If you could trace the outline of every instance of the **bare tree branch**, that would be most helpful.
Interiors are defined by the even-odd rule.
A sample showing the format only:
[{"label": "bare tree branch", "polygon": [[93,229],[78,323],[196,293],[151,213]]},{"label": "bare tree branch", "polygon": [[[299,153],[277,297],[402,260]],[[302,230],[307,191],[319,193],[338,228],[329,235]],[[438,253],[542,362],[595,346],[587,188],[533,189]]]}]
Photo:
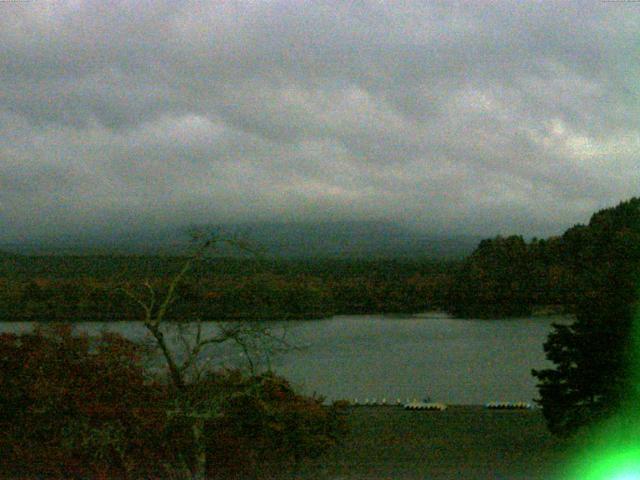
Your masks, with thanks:
[{"label": "bare tree branch", "polygon": [[154,306],[155,308],[156,296],[155,291],[148,280],[149,279],[145,280],[144,285],[146,286],[150,293],[149,309],[152,313]]},{"label": "bare tree branch", "polygon": [[[175,399],[176,410],[171,413],[190,419],[193,438],[197,451],[197,459],[192,469],[192,478],[200,480],[204,478],[206,462],[206,452],[204,444],[204,420],[219,415],[219,395],[208,392],[206,396],[201,398],[190,389],[198,384],[205,366],[198,363],[204,349],[209,346],[232,342],[241,349],[247,362],[251,376],[256,374],[257,362],[262,357],[266,358],[270,369],[270,358],[272,354],[293,348],[286,340],[286,331],[280,336],[275,335],[268,326],[251,323],[230,323],[219,324],[217,333],[204,337],[202,330],[202,322],[199,318],[195,325],[195,338],[191,341],[188,334],[191,324],[176,323],[178,339],[184,350],[185,356],[181,363],[177,361],[176,352],[169,347],[163,327],[168,308],[177,300],[177,288],[193,267],[196,262],[200,261],[210,248],[221,242],[240,251],[260,258],[262,252],[245,240],[232,236],[225,237],[214,235],[207,237],[195,231],[191,236],[197,245],[194,251],[186,260],[179,272],[171,278],[166,292],[160,298],[151,282],[147,279],[143,284],[149,294],[144,296],[136,294],[133,289],[123,287],[118,289],[139,305],[144,311],[143,324],[152,335],[163,356],[168,368],[171,381],[177,392]],[[196,381],[188,383],[190,373]],[[177,475],[183,475],[187,472],[186,468]],[[183,466],[189,465],[187,461],[182,461]]]},{"label": "bare tree branch", "polygon": [[145,313],[145,322],[151,318],[151,310],[150,306],[137,296],[133,294],[133,292],[123,287],[120,287],[115,290],[121,292],[128,296],[131,299],[140,305],[143,309]]}]

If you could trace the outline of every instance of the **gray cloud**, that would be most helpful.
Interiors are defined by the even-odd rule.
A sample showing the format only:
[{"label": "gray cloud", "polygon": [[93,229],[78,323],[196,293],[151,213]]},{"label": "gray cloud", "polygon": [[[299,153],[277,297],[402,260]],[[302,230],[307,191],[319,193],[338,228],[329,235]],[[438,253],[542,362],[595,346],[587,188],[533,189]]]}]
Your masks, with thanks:
[{"label": "gray cloud", "polygon": [[196,1],[106,2],[80,0],[65,2],[11,2],[0,5],[0,218],[4,226],[0,239],[13,240],[69,230],[122,228],[122,224],[177,224],[220,220],[387,219],[418,226],[433,233],[549,235],[587,218],[592,211],[638,194],[640,132],[639,65],[634,56],[640,10],[634,3],[577,2],[494,2],[487,6],[472,2],[200,2]]}]

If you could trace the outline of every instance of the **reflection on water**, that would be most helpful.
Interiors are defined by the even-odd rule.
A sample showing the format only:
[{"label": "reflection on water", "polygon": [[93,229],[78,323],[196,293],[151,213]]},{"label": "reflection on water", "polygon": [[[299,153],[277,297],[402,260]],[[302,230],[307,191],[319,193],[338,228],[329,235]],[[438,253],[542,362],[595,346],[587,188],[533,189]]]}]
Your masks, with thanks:
[{"label": "reflection on water", "polygon": [[[542,347],[553,322],[568,323],[569,317],[552,317],[511,320],[458,320],[437,311],[411,316],[386,317],[379,315],[339,316],[323,320],[273,324],[277,331],[285,330],[287,339],[300,348],[271,358],[271,367],[308,393],[316,393],[331,399],[386,399],[390,401],[429,397],[435,401],[460,404],[478,404],[494,400],[509,401],[530,401],[537,396],[534,379],[530,373],[533,368],[540,369],[548,365]],[[113,323],[83,322],[76,325],[76,330],[95,335],[103,331],[119,332],[134,340],[150,339],[144,327],[140,322],[119,322]],[[237,366],[247,365],[241,351],[231,344],[206,351],[202,355],[216,365]],[[2,323],[0,331],[28,331],[32,325],[22,323]],[[167,337],[176,348],[180,345],[176,329],[172,329]],[[217,327],[213,321],[203,326],[203,334],[215,334]]]}]

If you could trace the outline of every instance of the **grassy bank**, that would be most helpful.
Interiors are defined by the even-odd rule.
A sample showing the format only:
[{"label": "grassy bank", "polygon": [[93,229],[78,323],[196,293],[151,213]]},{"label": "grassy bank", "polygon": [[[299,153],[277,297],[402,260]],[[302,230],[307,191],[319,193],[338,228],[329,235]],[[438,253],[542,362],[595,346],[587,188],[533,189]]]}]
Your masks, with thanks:
[{"label": "grassy bank", "polygon": [[[484,409],[480,406],[453,406],[442,412],[408,411],[398,407],[355,407],[350,410],[349,421],[351,432],[344,445],[313,465],[322,471],[318,478],[371,480],[386,479],[512,479],[542,480],[553,479],[553,473],[562,461],[568,445],[550,435],[546,429],[540,410],[497,411]],[[303,478],[314,478],[311,474],[302,474]]]}]

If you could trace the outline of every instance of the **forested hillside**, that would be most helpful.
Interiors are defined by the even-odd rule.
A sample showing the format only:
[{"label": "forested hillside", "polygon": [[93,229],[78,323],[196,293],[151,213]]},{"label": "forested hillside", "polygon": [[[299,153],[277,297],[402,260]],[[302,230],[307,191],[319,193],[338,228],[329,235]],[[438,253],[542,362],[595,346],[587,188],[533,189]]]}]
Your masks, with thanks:
[{"label": "forested hillside", "polygon": [[576,225],[570,228],[561,236],[525,242],[522,236],[498,237],[482,241],[477,248],[459,267],[455,273],[445,303],[448,311],[462,317],[485,317],[529,315],[535,305],[559,305],[571,312],[579,299],[585,296],[598,283],[597,279],[614,264],[620,261],[631,263],[640,261],[640,198],[633,198],[614,207],[601,210],[592,215],[588,225]]},{"label": "forested hillside", "polygon": [[[191,275],[180,285],[177,299],[171,310],[172,319],[294,319],[323,317],[335,314],[386,312],[403,313],[416,312],[442,307],[453,264],[426,259],[400,260],[311,259],[305,260],[238,258],[208,258],[195,265]],[[0,320],[118,320],[139,318],[141,308],[125,294],[122,288],[144,291],[143,283],[148,282],[160,293],[167,288],[169,279],[178,272],[185,261],[185,257],[127,256],[7,256],[0,260]]]},{"label": "forested hillside", "polygon": [[[488,318],[530,315],[536,306],[553,306],[555,311],[573,312],[577,302],[593,289],[609,266],[620,261],[633,262],[640,260],[640,198],[633,198],[616,206],[595,213],[587,225],[574,225],[561,236],[527,241],[521,236],[499,237],[482,240],[472,254],[462,261],[437,261],[427,257],[386,259],[325,258],[288,259],[269,257],[227,257],[207,258],[195,266],[189,279],[181,286],[179,299],[172,310],[175,319],[189,319],[198,316],[205,319],[244,318],[256,319],[309,318],[341,314],[392,312],[407,313],[442,308],[457,316]],[[167,280],[179,270],[186,258],[177,256],[107,255],[97,256],[26,256],[0,253],[0,318],[4,320],[108,320],[137,318],[138,308],[118,287],[136,288],[146,281],[160,291],[167,286]]]}]

